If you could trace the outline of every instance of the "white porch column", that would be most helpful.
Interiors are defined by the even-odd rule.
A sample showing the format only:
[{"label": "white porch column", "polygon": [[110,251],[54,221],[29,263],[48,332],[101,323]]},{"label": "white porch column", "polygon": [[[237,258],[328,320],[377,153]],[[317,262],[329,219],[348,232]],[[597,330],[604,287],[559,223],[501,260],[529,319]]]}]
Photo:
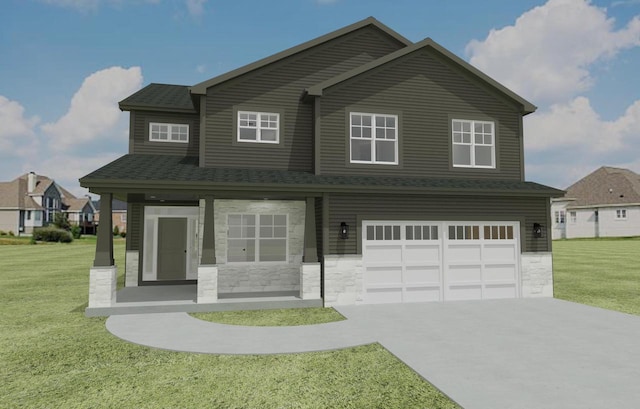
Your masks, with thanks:
[{"label": "white porch column", "polygon": [[114,261],[113,252],[112,217],[112,193],[103,193],[100,200],[101,208],[101,221],[98,229],[96,247],[96,252],[93,266],[90,270],[90,283],[88,308],[104,307],[110,307],[114,305],[116,300],[117,268]]}]

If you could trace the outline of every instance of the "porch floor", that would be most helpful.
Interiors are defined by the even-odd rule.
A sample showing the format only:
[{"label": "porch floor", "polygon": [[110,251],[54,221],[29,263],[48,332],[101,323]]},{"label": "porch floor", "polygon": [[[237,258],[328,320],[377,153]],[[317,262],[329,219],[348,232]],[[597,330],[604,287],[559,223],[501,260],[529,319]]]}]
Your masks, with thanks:
[{"label": "porch floor", "polygon": [[197,296],[197,285],[162,285],[154,286],[124,287],[116,292],[116,304],[110,307],[88,308],[84,311],[87,316],[105,316],[125,314],[178,312],[207,312],[241,310],[322,307],[323,303],[321,299],[309,300],[300,299],[298,291],[238,293],[225,293],[219,294],[217,303],[198,304],[196,300]]}]

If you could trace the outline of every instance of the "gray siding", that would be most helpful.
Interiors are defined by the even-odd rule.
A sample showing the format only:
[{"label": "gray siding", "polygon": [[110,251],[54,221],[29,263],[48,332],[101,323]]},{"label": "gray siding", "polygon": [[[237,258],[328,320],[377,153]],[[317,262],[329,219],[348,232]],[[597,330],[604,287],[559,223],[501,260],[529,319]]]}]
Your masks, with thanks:
[{"label": "gray siding", "polygon": [[142,241],[142,230],[144,214],[143,211],[143,205],[139,203],[128,203],[127,212],[127,237],[126,244],[127,250],[140,250]]},{"label": "gray siding", "polygon": [[[474,221],[520,221],[521,252],[540,252],[551,251],[549,230],[544,238],[533,238],[533,223],[542,223],[548,230],[547,198],[535,198],[468,196],[402,196],[386,197],[363,195],[331,195],[329,202],[329,248],[325,250],[325,254],[354,254],[358,252],[359,231],[358,221],[367,220],[383,220]],[[349,239],[339,239],[339,226],[344,220],[350,227]]]},{"label": "gray siding", "polygon": [[322,236],[323,232],[322,215],[322,197],[316,197],[315,200],[315,212],[316,234],[316,238],[318,259],[322,261],[323,253],[323,243]]},{"label": "gray siding", "polygon": [[[430,49],[422,49],[374,70],[328,89],[321,98],[321,160],[321,174],[376,174],[421,177],[521,179],[521,149],[522,141],[520,129],[521,115],[517,106],[452,65]],[[349,163],[349,111],[397,114],[399,118],[399,165],[355,165]],[[452,168],[450,159],[451,141],[450,124],[452,118],[465,119],[492,120],[496,122],[496,170]]]},{"label": "gray siding", "polygon": [[[198,156],[199,152],[199,114],[172,113],[145,111],[132,111],[130,115],[131,126],[130,129],[130,153],[137,154],[160,154],[182,156]],[[153,142],[149,140],[149,122],[154,122],[180,124],[189,124],[189,143],[161,142]]]},{"label": "gray siding", "polygon": [[[209,89],[206,98],[206,126],[204,162],[206,167],[248,167],[303,171],[313,171],[313,107],[299,101],[304,89],[401,48],[401,44],[383,34],[377,28],[366,27],[278,62],[271,64],[238,78]],[[234,109],[241,109],[281,113],[280,144],[240,143],[236,142]]]}]

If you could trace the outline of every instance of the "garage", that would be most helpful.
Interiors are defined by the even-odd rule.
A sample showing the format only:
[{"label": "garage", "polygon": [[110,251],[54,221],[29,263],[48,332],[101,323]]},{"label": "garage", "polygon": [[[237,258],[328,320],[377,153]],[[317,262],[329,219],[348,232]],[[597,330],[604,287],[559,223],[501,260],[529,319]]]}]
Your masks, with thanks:
[{"label": "garage", "polygon": [[363,303],[389,303],[510,298],[519,298],[519,222],[467,222],[389,221],[363,221]]}]

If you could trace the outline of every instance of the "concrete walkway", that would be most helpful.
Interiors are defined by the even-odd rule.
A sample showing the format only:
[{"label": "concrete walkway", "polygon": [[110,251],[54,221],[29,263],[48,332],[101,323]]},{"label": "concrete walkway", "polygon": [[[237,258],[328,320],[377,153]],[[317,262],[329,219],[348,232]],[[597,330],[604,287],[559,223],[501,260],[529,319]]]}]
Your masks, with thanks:
[{"label": "concrete walkway", "polygon": [[183,313],[110,316],[106,326],[114,335],[129,341],[158,348],[202,353],[245,354],[285,353],[333,349],[378,342],[426,379],[466,409],[557,408],[640,408],[640,317],[590,307],[553,299],[523,299],[492,301],[404,304],[336,307],[348,319],[342,322],[302,327],[249,327],[222,325],[199,321]]}]

